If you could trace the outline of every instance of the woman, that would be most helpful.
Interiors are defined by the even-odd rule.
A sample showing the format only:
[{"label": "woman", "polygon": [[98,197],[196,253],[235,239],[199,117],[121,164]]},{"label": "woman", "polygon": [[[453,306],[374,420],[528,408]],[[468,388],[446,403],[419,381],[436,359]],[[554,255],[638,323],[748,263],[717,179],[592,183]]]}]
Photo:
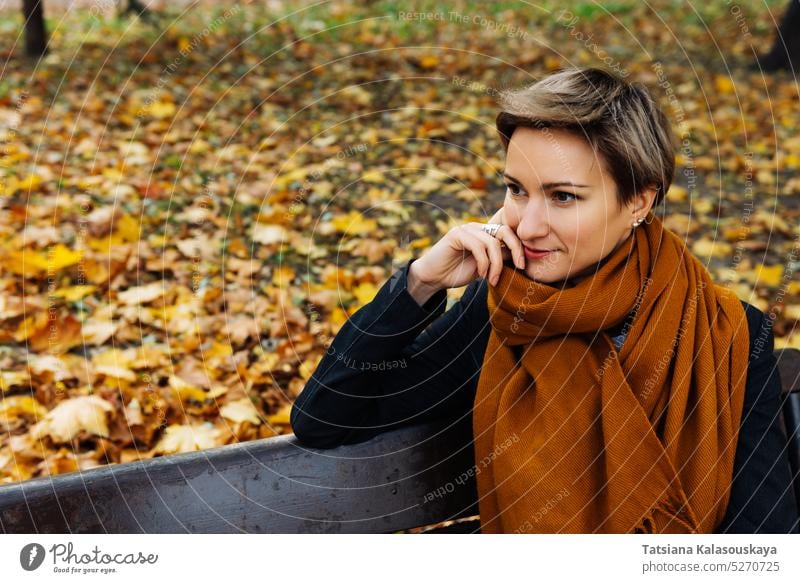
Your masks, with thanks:
[{"label": "woman", "polygon": [[[647,533],[791,532],[797,520],[783,438],[777,423],[780,387],[775,368],[771,330],[761,312],[713,283],[709,273],[651,211],[662,200],[674,174],[674,141],[666,118],[646,90],[597,69],[562,71],[523,89],[504,93],[496,124],[506,152],[506,197],[502,208],[488,225],[473,223],[454,228],[418,259],[411,260],[342,328],[293,408],[291,419],[296,437],[307,446],[326,447],[361,441],[400,425],[471,413],[476,460],[492,460],[477,476],[482,532]],[[459,302],[443,314],[447,288],[469,285]]]}]

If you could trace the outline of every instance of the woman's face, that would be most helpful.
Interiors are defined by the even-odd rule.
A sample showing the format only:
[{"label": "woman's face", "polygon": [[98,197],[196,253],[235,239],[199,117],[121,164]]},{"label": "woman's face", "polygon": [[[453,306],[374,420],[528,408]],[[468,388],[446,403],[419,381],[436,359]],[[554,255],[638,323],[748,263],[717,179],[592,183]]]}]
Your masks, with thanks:
[{"label": "woman's face", "polygon": [[525,247],[532,250],[550,250],[548,254],[540,256],[526,251],[526,275],[537,282],[552,283],[569,278],[590,275],[598,263],[631,234],[633,221],[640,217],[644,218],[654,198],[655,189],[645,191],[625,207],[619,207],[616,184],[586,140],[575,133],[560,129],[519,127],[514,131],[508,147],[504,176],[507,187],[503,210],[504,222],[512,228]]}]

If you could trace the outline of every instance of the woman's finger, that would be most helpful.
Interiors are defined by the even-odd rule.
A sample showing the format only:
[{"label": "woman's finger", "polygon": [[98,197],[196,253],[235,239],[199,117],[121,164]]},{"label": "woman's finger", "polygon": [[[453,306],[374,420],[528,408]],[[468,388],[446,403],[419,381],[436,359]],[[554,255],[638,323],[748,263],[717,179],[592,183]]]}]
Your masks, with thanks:
[{"label": "woman's finger", "polygon": [[496,238],[505,243],[507,247],[511,250],[515,265],[520,269],[525,269],[525,256],[523,247],[520,240],[509,226],[504,225],[497,231]]},{"label": "woman's finger", "polygon": [[474,257],[477,263],[479,276],[483,278],[487,278],[491,266],[491,262],[485,244],[473,233],[467,228],[462,228],[460,235],[460,242]]},{"label": "woman's finger", "polygon": [[496,285],[499,279],[503,266],[503,261],[501,245],[500,241],[496,238],[481,230],[475,234],[485,246],[488,254],[491,261],[490,272],[487,279],[492,286]]},{"label": "woman's finger", "polygon": [[504,210],[502,206],[492,217],[488,222],[489,223],[495,223],[504,224],[504,214],[503,212]]}]

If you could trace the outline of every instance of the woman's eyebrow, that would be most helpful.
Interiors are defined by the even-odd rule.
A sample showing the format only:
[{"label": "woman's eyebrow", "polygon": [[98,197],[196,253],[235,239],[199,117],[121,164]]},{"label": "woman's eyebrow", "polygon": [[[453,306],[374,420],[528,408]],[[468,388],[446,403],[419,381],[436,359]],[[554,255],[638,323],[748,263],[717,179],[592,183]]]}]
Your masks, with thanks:
[{"label": "woman's eyebrow", "polygon": [[[586,188],[591,185],[577,184],[570,182],[551,182],[540,185],[544,189],[549,189],[559,187],[565,187]],[[521,181],[515,178],[509,174],[504,172],[503,175],[505,178],[521,186],[524,186]]]},{"label": "woman's eyebrow", "polygon": [[503,175],[505,178],[521,186],[523,186],[522,185],[521,181],[520,181],[509,174],[505,172],[504,171]]},{"label": "woman's eyebrow", "polygon": [[586,188],[591,185],[577,184],[570,182],[552,182],[548,183],[541,184],[543,189],[549,189],[557,187],[565,187]]}]

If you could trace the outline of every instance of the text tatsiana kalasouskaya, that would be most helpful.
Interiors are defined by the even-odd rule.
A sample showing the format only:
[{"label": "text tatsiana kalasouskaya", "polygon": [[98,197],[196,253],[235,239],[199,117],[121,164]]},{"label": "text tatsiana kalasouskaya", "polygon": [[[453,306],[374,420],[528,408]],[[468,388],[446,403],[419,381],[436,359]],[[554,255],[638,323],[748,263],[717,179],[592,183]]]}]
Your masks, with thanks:
[{"label": "text tatsiana kalasouskaya", "polygon": [[649,555],[682,554],[713,555],[756,555],[765,557],[777,554],[777,548],[773,546],[739,545],[707,545],[703,544],[691,545],[654,545],[642,544],[644,554]]}]

